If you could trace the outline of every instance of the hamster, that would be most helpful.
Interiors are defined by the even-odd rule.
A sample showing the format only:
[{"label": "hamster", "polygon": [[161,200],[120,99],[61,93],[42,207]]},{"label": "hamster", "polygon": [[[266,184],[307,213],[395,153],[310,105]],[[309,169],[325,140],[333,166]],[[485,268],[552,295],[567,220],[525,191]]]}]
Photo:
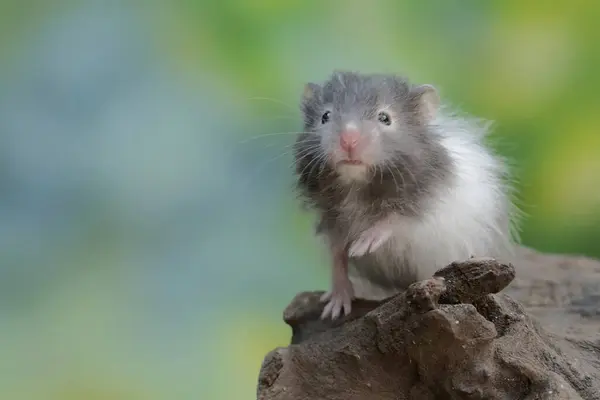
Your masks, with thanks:
[{"label": "hamster", "polygon": [[511,255],[514,245],[518,241],[517,210],[511,199],[512,188],[505,161],[486,147],[483,140],[489,129],[489,123],[447,112],[441,105],[438,92],[431,84],[414,85],[402,76],[387,74],[369,74],[347,71],[335,71],[323,84],[306,83],[301,103],[304,127],[294,143],[294,165],[300,197],[319,216],[315,234],[323,236],[330,252],[332,269],[330,289],[320,299],[325,304],[321,317],[335,319],[351,312],[353,298],[380,300],[392,296],[418,280],[430,278],[435,271],[457,260],[464,260],[476,255],[500,258]]}]

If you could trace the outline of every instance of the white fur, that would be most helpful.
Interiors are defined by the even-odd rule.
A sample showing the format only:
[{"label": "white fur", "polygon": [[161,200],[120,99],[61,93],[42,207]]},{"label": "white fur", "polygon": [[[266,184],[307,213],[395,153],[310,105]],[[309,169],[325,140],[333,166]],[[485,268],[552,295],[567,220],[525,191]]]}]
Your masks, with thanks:
[{"label": "white fur", "polygon": [[359,257],[371,251],[375,251],[393,236],[394,230],[386,226],[383,227],[376,225],[361,234],[358,239],[353,242],[349,248],[348,253],[349,257]]},{"label": "white fur", "polygon": [[[451,185],[446,185],[435,194],[425,216],[418,219],[394,216],[388,221],[393,231],[392,237],[374,251],[381,273],[397,277],[402,271],[386,271],[390,264],[401,265],[391,262],[395,258],[406,261],[404,265],[416,272],[419,280],[430,278],[435,271],[457,260],[465,260],[473,256],[486,256],[500,258],[511,253],[511,242],[518,239],[514,217],[516,209],[512,204],[510,197],[511,192],[506,180],[507,172],[504,162],[489,151],[482,142],[489,125],[479,124],[473,120],[445,117],[440,113],[432,123],[455,164],[455,178]],[[365,280],[352,277],[357,297],[379,299],[394,294],[376,287]],[[360,258],[353,261],[356,268],[361,268]]]},{"label": "white fur", "polygon": [[342,164],[337,166],[337,170],[342,181],[347,184],[350,184],[354,182],[366,182],[368,178],[367,169],[368,168],[364,165]]}]

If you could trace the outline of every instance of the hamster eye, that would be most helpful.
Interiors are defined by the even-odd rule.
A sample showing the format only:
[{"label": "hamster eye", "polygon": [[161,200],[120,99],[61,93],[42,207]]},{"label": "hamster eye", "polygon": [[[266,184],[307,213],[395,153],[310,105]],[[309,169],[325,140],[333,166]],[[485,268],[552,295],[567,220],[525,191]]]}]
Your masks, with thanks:
[{"label": "hamster eye", "polygon": [[329,110],[322,115],[321,122],[323,124],[327,123],[329,121],[331,112]]},{"label": "hamster eye", "polygon": [[384,112],[380,112],[378,115],[378,121],[388,126],[391,125],[391,118],[388,114]]}]

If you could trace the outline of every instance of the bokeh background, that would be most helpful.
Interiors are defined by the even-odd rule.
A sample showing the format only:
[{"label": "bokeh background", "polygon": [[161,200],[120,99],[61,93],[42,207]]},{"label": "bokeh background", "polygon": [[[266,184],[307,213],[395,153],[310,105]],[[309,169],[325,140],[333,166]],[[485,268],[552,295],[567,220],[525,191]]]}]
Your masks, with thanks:
[{"label": "bokeh background", "polygon": [[216,1],[139,2],[2,0],[0,4],[0,398],[10,400],[253,399],[262,356],[275,347],[287,344],[291,333],[281,320],[282,311],[296,292],[328,286],[327,260],[312,237],[312,216],[300,211],[292,189],[290,145],[301,125],[297,104],[305,81],[324,79],[333,68],[406,73],[416,82],[436,84],[447,101],[468,112],[497,122],[490,144],[512,160],[518,179],[519,205],[527,215],[522,232],[523,242],[544,251],[581,253],[600,257],[600,29],[600,1],[453,0],[413,1],[220,0]]}]

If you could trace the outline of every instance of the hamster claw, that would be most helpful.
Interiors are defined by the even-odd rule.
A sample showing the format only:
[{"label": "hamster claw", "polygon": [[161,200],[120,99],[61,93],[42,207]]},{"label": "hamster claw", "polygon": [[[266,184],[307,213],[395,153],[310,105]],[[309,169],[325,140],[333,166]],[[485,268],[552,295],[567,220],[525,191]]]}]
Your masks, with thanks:
[{"label": "hamster claw", "polygon": [[346,316],[350,314],[352,309],[351,304],[351,299],[348,297],[334,297],[326,304],[321,315],[320,319],[326,319],[330,317],[332,320],[336,320],[341,316]]},{"label": "hamster claw", "polygon": [[352,285],[348,280],[348,282],[334,288],[331,291],[327,292],[321,296],[320,300],[327,303],[323,310],[320,318],[323,319],[330,318],[334,320],[341,316],[346,316],[350,314],[352,310],[352,306],[353,292]]},{"label": "hamster claw", "polygon": [[331,299],[332,295],[332,291],[326,291],[320,298],[320,302],[327,302]]}]

